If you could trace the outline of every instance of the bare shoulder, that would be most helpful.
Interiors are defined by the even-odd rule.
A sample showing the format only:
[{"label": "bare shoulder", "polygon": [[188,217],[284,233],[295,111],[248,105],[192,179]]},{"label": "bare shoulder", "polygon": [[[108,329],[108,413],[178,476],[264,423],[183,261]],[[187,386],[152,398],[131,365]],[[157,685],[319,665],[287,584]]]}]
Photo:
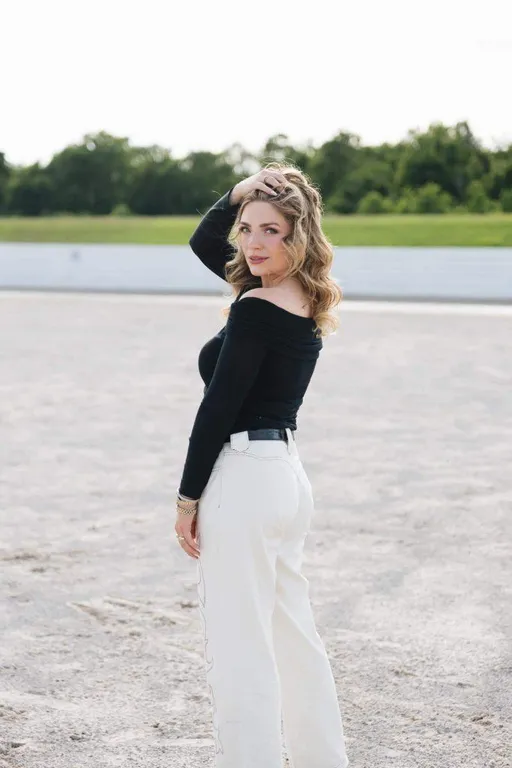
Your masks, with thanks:
[{"label": "bare shoulder", "polygon": [[247,291],[241,296],[240,301],[241,301],[248,297],[262,298],[268,300],[272,301],[271,294],[272,289],[265,288],[261,287],[257,287]]},{"label": "bare shoulder", "polygon": [[244,293],[240,301],[250,297],[259,298],[270,302],[293,314],[296,314],[305,317],[310,317],[309,307],[307,302],[304,297],[276,288],[272,288],[256,287]]}]

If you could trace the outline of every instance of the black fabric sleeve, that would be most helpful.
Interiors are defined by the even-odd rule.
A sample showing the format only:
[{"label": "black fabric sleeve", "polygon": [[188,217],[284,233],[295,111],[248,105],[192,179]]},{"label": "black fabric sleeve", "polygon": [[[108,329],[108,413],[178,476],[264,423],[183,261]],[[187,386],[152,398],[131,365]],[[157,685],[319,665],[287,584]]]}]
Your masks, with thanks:
[{"label": "black fabric sleeve", "polygon": [[227,239],[230,230],[235,220],[239,206],[230,204],[229,199],[233,187],[215,203],[204,215],[189,241],[190,247],[208,269],[221,278],[225,280],[224,266],[226,262],[233,256],[233,249]]},{"label": "black fabric sleeve", "polygon": [[225,336],[213,376],[197,412],[189,440],[189,445],[182,476],[178,491],[183,494],[194,499],[199,499],[207,483],[217,457],[255,380],[268,349],[268,331],[259,318],[260,307],[246,300],[231,304]]}]

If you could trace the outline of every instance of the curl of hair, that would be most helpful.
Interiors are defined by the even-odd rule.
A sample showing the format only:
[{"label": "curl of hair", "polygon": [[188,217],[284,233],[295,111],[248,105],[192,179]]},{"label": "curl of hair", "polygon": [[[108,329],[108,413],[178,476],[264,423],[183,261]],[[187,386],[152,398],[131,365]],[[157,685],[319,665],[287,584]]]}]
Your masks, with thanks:
[{"label": "curl of hair", "polygon": [[[330,276],[333,259],[333,249],[322,229],[323,204],[319,190],[314,186],[306,174],[291,164],[273,162],[265,165],[265,170],[279,171],[288,180],[274,197],[260,190],[253,190],[242,199],[236,218],[228,238],[235,250],[234,255],[225,265],[226,280],[232,286],[235,299],[246,288],[262,287],[261,277],[252,275],[239,243],[239,230],[241,217],[246,204],[255,201],[269,202],[291,224],[291,231],[283,240],[288,263],[288,267],[282,277],[293,277],[300,282],[311,306],[317,336],[323,337],[335,332],[339,324],[337,309],[343,298],[342,291],[336,280]],[[229,306],[221,309],[223,315],[229,314]]]}]

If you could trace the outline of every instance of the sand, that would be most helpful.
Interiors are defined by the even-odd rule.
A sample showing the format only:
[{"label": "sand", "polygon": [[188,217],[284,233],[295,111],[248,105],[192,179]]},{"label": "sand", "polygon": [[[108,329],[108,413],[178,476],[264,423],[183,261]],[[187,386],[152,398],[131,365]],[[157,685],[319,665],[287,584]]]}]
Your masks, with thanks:
[{"label": "sand", "polygon": [[[205,678],[196,590],[196,564],[178,546],[174,536],[174,492],[180,478],[190,430],[203,389],[196,366],[199,346],[223,325],[220,297],[79,295],[0,293],[0,581],[0,765],[16,768],[90,768],[123,766],[208,768],[213,765],[212,730]],[[338,332],[327,340],[299,417],[297,443],[315,494],[315,519],[306,544],[305,570],[319,630],[331,659],[344,720],[351,768],[499,768],[512,765],[512,309],[489,307],[345,303]]]}]

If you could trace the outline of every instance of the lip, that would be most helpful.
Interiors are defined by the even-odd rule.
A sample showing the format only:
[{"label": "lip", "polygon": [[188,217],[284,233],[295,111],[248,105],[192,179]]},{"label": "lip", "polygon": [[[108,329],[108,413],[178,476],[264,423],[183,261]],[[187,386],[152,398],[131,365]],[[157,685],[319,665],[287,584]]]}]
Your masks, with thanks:
[{"label": "lip", "polygon": [[259,263],[263,261],[267,260],[268,257],[249,257],[249,261],[253,262],[254,263]]}]

